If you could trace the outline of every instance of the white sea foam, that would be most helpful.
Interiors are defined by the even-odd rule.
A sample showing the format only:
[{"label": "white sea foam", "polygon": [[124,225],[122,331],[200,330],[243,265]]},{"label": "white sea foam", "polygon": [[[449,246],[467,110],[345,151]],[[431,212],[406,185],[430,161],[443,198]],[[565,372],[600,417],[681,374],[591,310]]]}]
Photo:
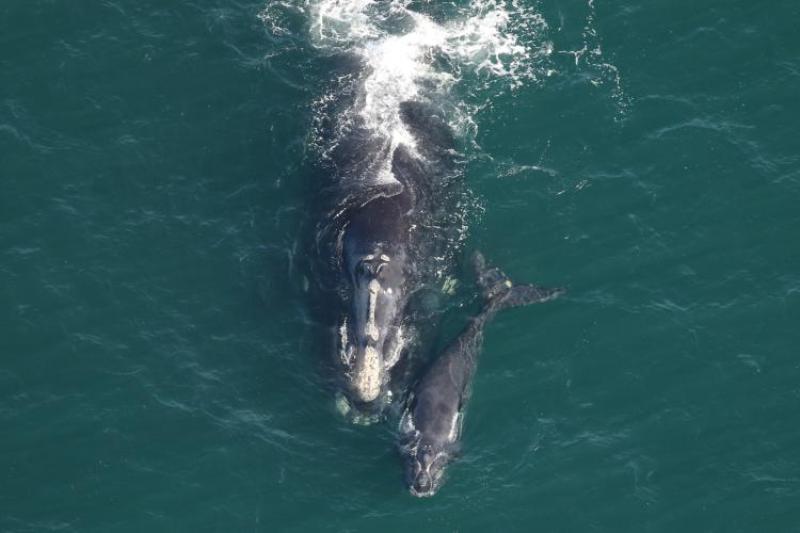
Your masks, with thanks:
[{"label": "white sea foam", "polygon": [[584,68],[590,83],[596,87],[607,85],[611,87],[611,96],[614,101],[618,111],[616,119],[621,120],[625,115],[629,106],[629,99],[625,93],[619,69],[605,58],[603,50],[601,37],[595,27],[596,11],[594,0],[587,0],[584,26],[581,35],[582,39],[581,48],[573,50],[562,50],[558,53],[573,56],[576,67]]},{"label": "white sea foam", "polygon": [[[452,88],[468,74],[484,81],[484,87],[495,86],[513,90],[543,74],[539,59],[550,54],[553,48],[542,38],[546,25],[544,19],[531,8],[522,6],[517,0],[474,0],[458,10],[450,20],[438,22],[428,15],[412,9],[410,0],[377,1],[373,0],[308,0],[302,9],[308,14],[311,42],[318,50],[355,55],[364,66],[359,78],[353,80],[356,93],[351,109],[338,111],[335,137],[345,135],[352,124],[364,128],[384,143],[386,158],[380,165],[377,179],[391,180],[391,155],[401,143],[414,153],[414,138],[400,117],[401,103],[408,100],[425,101],[448,107],[447,118],[456,133],[474,130],[469,103],[454,101]],[[336,99],[337,86],[328,94],[322,96],[316,106],[320,113],[325,112],[326,104]],[[335,138],[318,143],[323,146],[338,142]]]}]

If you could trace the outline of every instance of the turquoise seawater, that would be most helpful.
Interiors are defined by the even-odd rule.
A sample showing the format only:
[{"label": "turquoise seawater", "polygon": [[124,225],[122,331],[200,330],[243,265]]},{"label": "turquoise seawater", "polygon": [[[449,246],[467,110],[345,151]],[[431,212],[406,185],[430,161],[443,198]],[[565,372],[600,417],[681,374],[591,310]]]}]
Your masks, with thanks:
[{"label": "turquoise seawater", "polygon": [[[456,74],[441,107],[459,117],[467,227],[463,253],[477,248],[516,279],[570,288],[558,302],[501,313],[489,327],[464,426],[463,450],[434,498],[413,499],[404,487],[392,420],[368,426],[353,425],[337,413],[330,384],[331,325],[320,318],[311,249],[322,175],[318,133],[347,54],[314,40],[319,2],[271,2],[246,0],[130,1],[5,0],[0,9],[0,523],[2,532],[277,531],[549,531],[668,532],[800,531],[800,39],[797,1],[686,0],[541,0],[537,2],[396,2],[441,26],[474,15],[476,36],[494,13],[509,13],[502,32],[521,48],[500,50],[495,70],[464,59],[428,63]],[[448,343],[472,310],[468,269],[457,267],[456,295],[436,295],[432,311],[442,320],[429,351]],[[409,30],[389,18],[387,35]],[[366,34],[360,44],[383,38]]]}]

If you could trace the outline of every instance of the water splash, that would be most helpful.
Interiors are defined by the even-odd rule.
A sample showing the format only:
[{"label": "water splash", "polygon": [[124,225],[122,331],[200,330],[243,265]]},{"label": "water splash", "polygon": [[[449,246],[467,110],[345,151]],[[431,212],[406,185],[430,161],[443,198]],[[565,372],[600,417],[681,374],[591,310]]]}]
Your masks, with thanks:
[{"label": "water splash", "polygon": [[[481,105],[469,104],[454,97],[454,87],[468,77],[481,79],[481,88],[497,91],[514,90],[544,74],[541,59],[552,53],[552,46],[542,38],[547,26],[544,20],[533,8],[524,6],[519,1],[475,0],[457,9],[447,21],[437,21],[431,16],[414,9],[410,0],[383,2],[372,0],[310,0],[303,6],[309,17],[309,33],[313,46],[324,53],[352,55],[362,67],[354,76],[343,76],[333,82],[331,89],[314,104],[318,125],[335,113],[337,119],[332,134],[319,128],[314,142],[323,157],[330,153],[340,140],[357,128],[368,131],[383,147],[378,152],[385,154],[375,173],[379,181],[393,180],[390,158],[400,144],[417,155],[414,137],[403,122],[400,114],[401,102],[412,100],[428,102],[443,109],[450,126],[457,134],[474,133],[477,129],[472,118]],[[335,109],[338,99],[343,92],[353,94],[352,102],[347,109]]]}]

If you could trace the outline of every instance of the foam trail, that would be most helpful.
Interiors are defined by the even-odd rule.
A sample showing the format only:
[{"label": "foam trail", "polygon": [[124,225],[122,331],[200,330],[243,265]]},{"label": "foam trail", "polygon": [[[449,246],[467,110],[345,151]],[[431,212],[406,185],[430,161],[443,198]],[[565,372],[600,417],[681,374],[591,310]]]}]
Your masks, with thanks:
[{"label": "foam trail", "polygon": [[[434,21],[430,16],[410,8],[410,0],[383,2],[372,0],[314,0],[306,3],[304,9],[309,13],[311,41],[317,49],[334,53],[347,53],[356,57],[363,68],[352,82],[356,95],[350,108],[336,111],[338,122],[333,139],[317,139],[324,155],[354,128],[366,129],[383,147],[384,159],[370,169],[376,174],[369,178],[382,181],[393,180],[390,161],[397,146],[404,145],[412,154],[416,153],[414,138],[400,117],[400,106],[403,101],[416,100],[447,107],[447,116],[455,132],[463,132],[463,125],[472,122],[465,103],[452,100],[453,89],[467,72],[484,80],[486,86],[498,83],[513,90],[541,73],[536,60],[551,53],[550,45],[537,37],[545,32],[546,24],[539,14],[515,1],[476,0],[458,9],[454,17],[442,23]],[[317,107],[320,113],[330,112],[326,104],[336,101],[336,94],[326,94],[320,100]]]}]

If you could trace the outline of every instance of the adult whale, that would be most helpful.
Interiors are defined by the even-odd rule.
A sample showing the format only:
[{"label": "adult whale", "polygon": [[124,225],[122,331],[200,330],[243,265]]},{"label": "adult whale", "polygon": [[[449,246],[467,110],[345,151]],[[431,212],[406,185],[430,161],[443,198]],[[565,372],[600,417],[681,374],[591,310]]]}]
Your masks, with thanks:
[{"label": "adult whale", "polygon": [[464,410],[482,343],[484,328],[499,310],[552,300],[565,291],[559,288],[544,288],[533,285],[514,285],[504,273],[496,268],[487,268],[483,256],[477,252],[472,259],[485,302],[481,311],[433,363],[414,388],[400,422],[400,450],[405,460],[406,480],[411,493],[418,497],[432,496],[441,485],[445,468],[457,450],[460,437]]},{"label": "adult whale", "polygon": [[454,140],[450,128],[431,106],[417,102],[404,102],[400,107],[400,115],[413,140],[411,144],[388,145],[372,132],[358,129],[337,146],[336,168],[339,175],[333,208],[325,220],[326,234],[332,235],[335,270],[340,281],[338,293],[342,304],[337,331],[337,357],[347,401],[346,409],[373,415],[386,403],[390,371],[401,358],[408,340],[409,322],[406,311],[409,296],[419,288],[427,269],[423,263],[436,255],[435,246],[442,240],[431,236],[424,228],[437,227],[436,215],[447,202],[441,196],[454,162]]}]

